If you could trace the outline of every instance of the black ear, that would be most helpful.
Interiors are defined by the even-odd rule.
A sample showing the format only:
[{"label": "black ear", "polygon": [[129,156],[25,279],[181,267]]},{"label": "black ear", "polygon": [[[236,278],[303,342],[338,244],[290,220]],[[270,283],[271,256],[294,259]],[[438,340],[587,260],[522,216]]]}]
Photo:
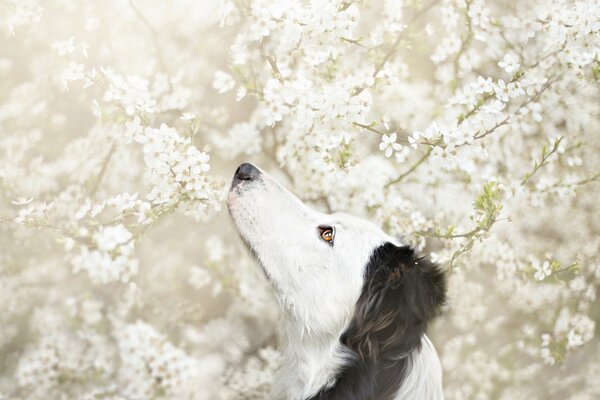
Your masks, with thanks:
[{"label": "black ear", "polygon": [[444,273],[437,265],[418,255],[408,246],[399,247],[387,242],[375,250],[366,268],[364,285],[351,322],[341,338],[342,343],[362,358],[377,363],[394,363],[419,346],[428,324],[439,312],[446,299],[446,282]]}]

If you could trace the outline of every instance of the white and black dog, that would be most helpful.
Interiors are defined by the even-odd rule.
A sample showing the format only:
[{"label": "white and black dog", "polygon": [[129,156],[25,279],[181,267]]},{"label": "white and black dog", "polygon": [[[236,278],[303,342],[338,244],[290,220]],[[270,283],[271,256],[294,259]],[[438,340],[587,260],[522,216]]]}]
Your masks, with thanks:
[{"label": "white and black dog", "polygon": [[425,334],[428,323],[437,315],[445,300],[446,292],[445,276],[436,265],[419,256],[408,246],[404,246],[369,222],[342,213],[324,214],[311,209],[269,176],[251,164],[243,163],[235,173],[228,198],[228,207],[241,238],[259,262],[275,292],[282,311],[280,330],[283,362],[274,385],[272,399],[299,400],[434,400],[443,399],[441,366],[435,348]]}]

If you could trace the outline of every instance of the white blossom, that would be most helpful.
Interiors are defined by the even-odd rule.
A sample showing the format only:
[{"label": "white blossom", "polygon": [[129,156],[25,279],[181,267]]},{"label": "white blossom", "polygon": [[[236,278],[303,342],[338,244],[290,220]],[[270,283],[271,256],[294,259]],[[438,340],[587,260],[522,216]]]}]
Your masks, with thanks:
[{"label": "white blossom", "polygon": [[386,157],[391,157],[393,153],[401,150],[402,146],[396,142],[397,138],[397,133],[393,133],[389,135],[385,134],[382,136],[382,140],[379,146],[380,150],[384,151]]},{"label": "white blossom", "polygon": [[213,87],[220,93],[225,93],[234,88],[235,82],[232,77],[228,74],[220,70],[215,72],[215,78],[213,83]]},{"label": "white blossom", "polygon": [[542,264],[534,265],[535,272],[533,277],[537,280],[543,280],[547,277],[551,275],[552,271],[550,267],[550,262],[545,260]]},{"label": "white blossom", "polygon": [[503,60],[498,63],[498,65],[502,68],[508,73],[510,74],[516,72],[519,68],[520,66],[519,61],[519,57],[513,52],[509,52],[504,56]]}]

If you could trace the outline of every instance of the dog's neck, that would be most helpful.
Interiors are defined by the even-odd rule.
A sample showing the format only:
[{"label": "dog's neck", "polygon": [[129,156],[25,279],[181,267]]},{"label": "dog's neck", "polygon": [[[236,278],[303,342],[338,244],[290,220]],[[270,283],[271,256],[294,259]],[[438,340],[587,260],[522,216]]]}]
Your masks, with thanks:
[{"label": "dog's neck", "polygon": [[[341,332],[334,334],[317,334],[309,332],[298,332],[291,323],[281,325],[282,350],[282,365],[275,380],[272,399],[283,400],[317,400],[330,398],[324,392],[335,386],[345,367],[352,362],[351,356],[340,343]],[[389,382],[398,386],[390,389],[396,393],[393,400],[425,399],[430,400],[443,400],[442,387],[442,370],[436,351],[429,339],[423,335],[420,348],[415,349],[400,362],[399,368],[404,368],[403,379],[399,382]],[[376,372],[368,369],[377,369],[377,365],[371,365],[361,371],[362,377],[353,377],[359,387],[361,379],[368,385],[374,383],[369,381]],[[358,394],[354,399],[364,399]],[[356,388],[357,393],[361,390]]]},{"label": "dog's neck", "polygon": [[281,367],[276,378],[273,399],[300,400],[308,399],[321,388],[332,385],[335,381],[338,372],[345,363],[344,356],[339,340],[339,335],[333,334],[316,334],[312,332],[301,332],[294,330],[292,324],[282,323],[280,335],[282,343],[281,349],[283,358]]}]

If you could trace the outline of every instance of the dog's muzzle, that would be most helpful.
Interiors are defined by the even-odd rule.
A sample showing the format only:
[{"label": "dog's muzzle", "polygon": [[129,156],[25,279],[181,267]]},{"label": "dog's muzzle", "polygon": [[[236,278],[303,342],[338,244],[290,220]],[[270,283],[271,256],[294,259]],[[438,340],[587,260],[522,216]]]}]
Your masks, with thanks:
[{"label": "dog's muzzle", "polygon": [[259,178],[261,174],[260,170],[253,165],[249,163],[242,163],[237,169],[234,174],[232,184],[232,188],[236,186],[243,181],[251,181],[255,180]]}]

